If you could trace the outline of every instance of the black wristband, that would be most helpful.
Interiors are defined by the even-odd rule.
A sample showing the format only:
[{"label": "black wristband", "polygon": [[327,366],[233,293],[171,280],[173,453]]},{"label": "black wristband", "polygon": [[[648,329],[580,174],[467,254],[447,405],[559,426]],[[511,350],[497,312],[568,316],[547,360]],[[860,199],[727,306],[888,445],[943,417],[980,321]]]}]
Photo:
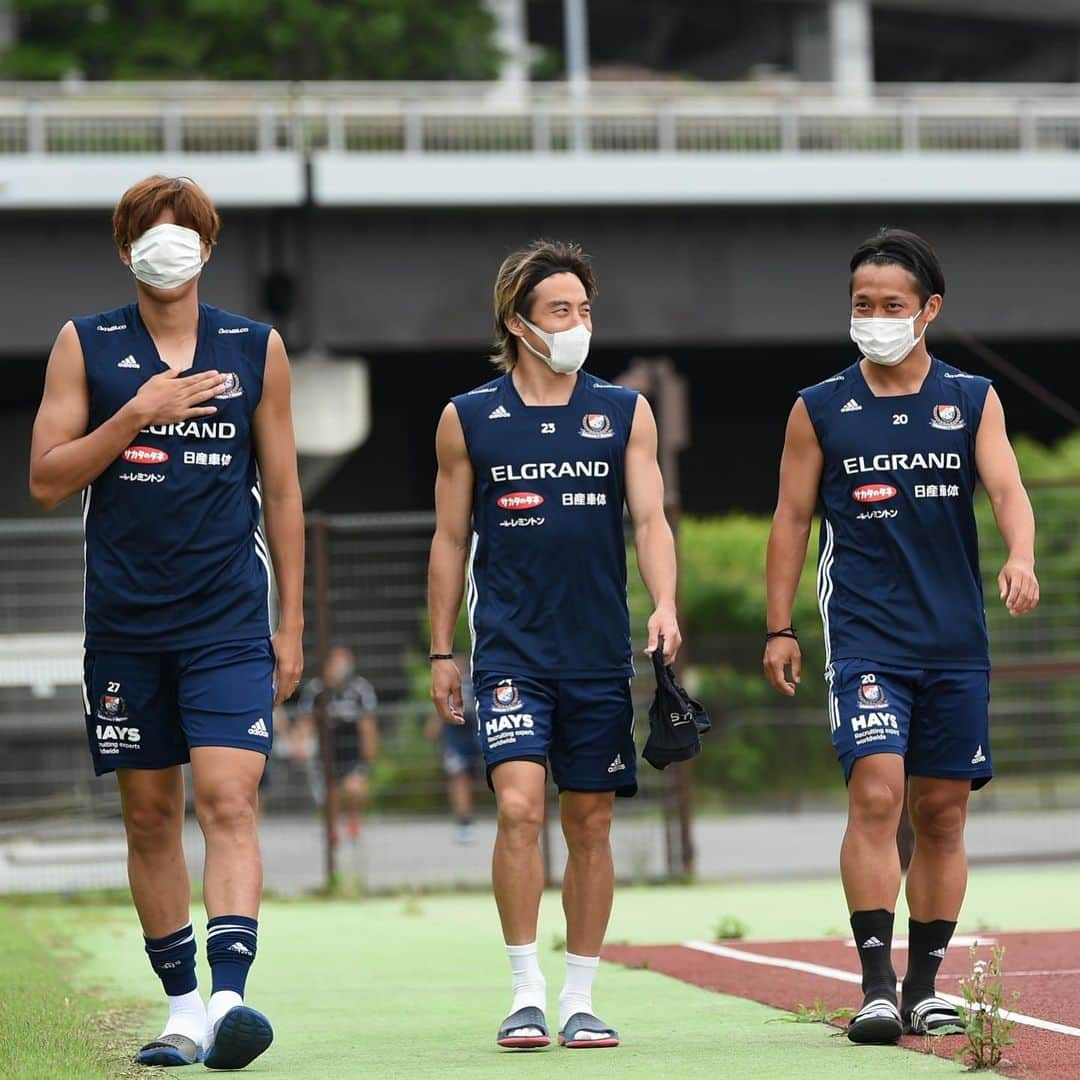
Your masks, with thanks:
[{"label": "black wristband", "polygon": [[770,641],[775,638],[780,637],[787,637],[797,640],[798,636],[797,632],[793,626],[789,626],[776,631],[770,631],[766,633],[766,642]]},{"label": "black wristband", "polygon": [[445,653],[440,654],[432,653],[429,656],[429,661],[450,660],[454,660],[454,655]]}]

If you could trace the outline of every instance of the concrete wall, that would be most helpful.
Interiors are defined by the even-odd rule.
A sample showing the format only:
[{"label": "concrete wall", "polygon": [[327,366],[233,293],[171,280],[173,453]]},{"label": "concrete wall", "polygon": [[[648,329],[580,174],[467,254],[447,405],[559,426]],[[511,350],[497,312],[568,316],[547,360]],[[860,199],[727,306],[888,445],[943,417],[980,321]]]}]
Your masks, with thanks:
[{"label": "concrete wall", "polygon": [[[212,303],[268,318],[261,281],[274,264],[293,273],[300,296],[292,318],[275,318],[296,348],[314,337],[328,346],[357,354],[383,350],[483,350],[490,335],[490,289],[499,260],[510,248],[542,235],[580,239],[593,254],[602,288],[596,311],[597,346],[635,349],[744,345],[817,344],[843,340],[846,320],[846,265],[853,246],[883,223],[904,224],[936,242],[950,283],[945,318],[981,336],[1014,340],[1080,337],[1075,252],[1080,246],[1080,207],[775,209],[660,208],[612,210],[392,211],[318,210],[307,220],[292,212],[227,212],[221,242],[205,274],[203,296]],[[0,294],[0,358],[43,356],[65,318],[121,304],[132,296],[131,280],[112,249],[107,213],[0,215],[8,284]],[[310,326],[304,316],[305,296],[312,303]]]}]

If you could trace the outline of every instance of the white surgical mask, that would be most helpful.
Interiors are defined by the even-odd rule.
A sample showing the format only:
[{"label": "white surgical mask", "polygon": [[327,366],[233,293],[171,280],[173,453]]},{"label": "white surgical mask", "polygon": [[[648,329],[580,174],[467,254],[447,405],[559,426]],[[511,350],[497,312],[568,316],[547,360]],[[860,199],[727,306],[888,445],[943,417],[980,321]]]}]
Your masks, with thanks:
[{"label": "white surgical mask", "polygon": [[917,338],[915,332],[915,322],[922,313],[921,309],[916,315],[909,318],[852,318],[850,334],[852,340],[859,348],[866,359],[874,363],[885,366],[895,366],[901,363],[914,349],[923,338],[926,327]]},{"label": "white surgical mask", "polygon": [[167,222],[149,229],[130,245],[130,267],[136,279],[147,285],[163,289],[173,289],[185,284],[199,273],[203,266],[201,237],[195,230]]},{"label": "white surgical mask", "polygon": [[588,354],[591,334],[588,328],[582,323],[566,330],[550,333],[543,330],[533,324],[523,316],[519,316],[522,320],[548,347],[550,355],[546,356],[531,346],[528,341],[522,338],[523,343],[529,351],[542,360],[555,372],[561,374],[573,374],[582,367]]}]

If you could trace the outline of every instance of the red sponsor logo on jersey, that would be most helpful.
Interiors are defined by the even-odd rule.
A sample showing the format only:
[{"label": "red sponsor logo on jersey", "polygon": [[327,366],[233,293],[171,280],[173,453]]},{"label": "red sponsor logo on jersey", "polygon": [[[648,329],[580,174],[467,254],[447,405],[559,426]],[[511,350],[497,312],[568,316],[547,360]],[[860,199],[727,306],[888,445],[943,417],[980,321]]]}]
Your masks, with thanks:
[{"label": "red sponsor logo on jersey", "polygon": [[859,503],[874,503],[889,500],[897,494],[897,487],[883,483],[881,484],[867,484],[859,486],[852,491],[852,498]]},{"label": "red sponsor logo on jersey", "polygon": [[169,454],[163,450],[155,447],[132,445],[123,451],[122,456],[125,461],[136,464],[145,465],[156,465],[163,464],[169,460]]},{"label": "red sponsor logo on jersey", "polygon": [[537,493],[520,491],[505,494],[498,498],[497,504],[501,509],[513,511],[531,509],[538,507],[544,502],[544,497]]}]

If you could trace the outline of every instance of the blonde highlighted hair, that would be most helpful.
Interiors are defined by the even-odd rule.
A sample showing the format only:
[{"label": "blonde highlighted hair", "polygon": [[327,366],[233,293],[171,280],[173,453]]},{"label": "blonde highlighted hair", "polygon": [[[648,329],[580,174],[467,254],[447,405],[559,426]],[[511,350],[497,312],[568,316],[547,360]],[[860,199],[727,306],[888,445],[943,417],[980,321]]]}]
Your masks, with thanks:
[{"label": "blonde highlighted hair", "polygon": [[506,324],[509,319],[519,314],[528,318],[535,288],[548,277],[560,273],[572,273],[580,280],[590,301],[596,296],[597,286],[589,257],[577,243],[540,239],[507,256],[499,268],[494,289],[494,306],[495,350],[489,358],[500,371],[507,372],[513,368],[517,359],[517,337],[511,333]]}]

